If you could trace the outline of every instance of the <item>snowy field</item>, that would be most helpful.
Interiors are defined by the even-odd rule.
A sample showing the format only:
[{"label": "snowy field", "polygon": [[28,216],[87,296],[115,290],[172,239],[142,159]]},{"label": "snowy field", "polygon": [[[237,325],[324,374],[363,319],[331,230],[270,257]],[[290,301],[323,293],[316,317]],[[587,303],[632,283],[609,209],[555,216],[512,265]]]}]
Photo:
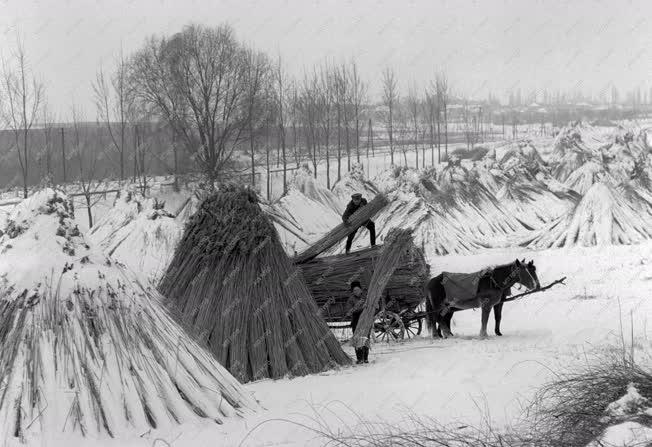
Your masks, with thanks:
[{"label": "snowy field", "polygon": [[[220,426],[214,424],[186,425],[144,434],[141,438],[92,440],[94,446],[164,446],[163,440],[173,446],[296,446],[319,445],[311,428],[319,431],[324,423],[332,430],[354,431],[362,421],[401,423],[412,415],[432,417],[441,421],[480,424],[490,418],[497,427],[512,423],[522,415],[522,410],[536,389],[563,369],[591,361],[594,353],[621,343],[621,330],[628,341],[632,330],[637,341],[650,352],[651,344],[648,318],[652,313],[652,242],[632,247],[580,248],[534,252],[522,250],[492,251],[473,256],[448,256],[430,260],[438,270],[471,271],[493,263],[508,262],[518,257],[534,260],[543,285],[563,276],[568,277],[566,286],[558,286],[547,292],[507,304],[503,312],[502,337],[478,338],[480,312],[471,310],[455,314],[453,329],[455,339],[433,340],[424,332],[420,338],[390,345],[372,345],[369,365],[350,367],[318,375],[274,381],[261,381],[244,386],[267,410],[244,420],[230,420]],[[39,446],[59,446],[61,440],[49,439],[38,442]],[[90,445],[91,440],[68,439],[67,445]]]},{"label": "snowy field", "polygon": [[[640,152],[647,157],[643,172],[652,173],[650,153],[652,133],[638,135],[634,144],[614,129],[578,125],[568,129],[568,139],[534,135],[519,142],[505,141],[483,145],[494,154],[468,170],[459,166],[440,166],[425,175],[412,169],[391,170],[386,151],[363,162],[364,172],[352,172],[330,191],[326,187],[322,164],[316,182],[305,170],[297,173],[288,196],[263,206],[273,219],[288,253],[306,246],[340,223],[340,215],[352,191],[363,191],[368,199],[379,191],[392,190],[391,204],[375,217],[380,241],[390,226],[413,226],[416,245],[423,246],[433,277],[442,271],[471,272],[523,258],[534,261],[542,286],[565,276],[567,283],[504,305],[501,337],[479,338],[480,311],[468,310],[455,314],[452,328],[454,339],[432,339],[424,325],[422,336],[389,344],[372,344],[369,365],[347,367],[304,377],[248,383],[242,386],[265,410],[243,419],[229,417],[220,424],[202,421],[149,430],[137,436],[116,434],[115,438],[81,438],[68,432],[31,442],[39,446],[244,446],[316,446],[325,441],[317,432],[355,433],[368,427],[367,423],[385,423],[400,427],[414,417],[434,418],[440,422],[479,425],[490,422],[497,431],[526,418],[524,410],[537,390],[559,372],[591,363],[601,352],[634,342],[641,363],[652,367],[652,341],[648,318],[652,313],[652,198],[634,167]],[[93,208],[96,227],[88,233],[88,238],[146,282],[156,283],[195,203],[187,203],[189,192],[175,193],[163,185],[169,180],[158,178],[151,196],[165,201],[165,210],[159,210],[154,200],[119,200],[114,208],[114,196],[105,197]],[[85,209],[76,203],[76,222],[85,234],[88,229]],[[336,330],[346,352],[353,356],[346,331]],[[353,248],[368,245],[367,231],[360,231]],[[436,202],[448,194],[458,202],[448,208]],[[414,151],[408,154],[408,167],[414,167]],[[540,159],[553,162],[556,169],[548,169]],[[618,245],[625,236],[636,244]],[[538,177],[529,174],[532,166],[540,170]],[[553,242],[542,236],[561,234]],[[598,157],[608,161],[595,167]],[[395,153],[400,165],[404,154]],[[630,189],[620,195],[623,183]],[[493,316],[488,331],[493,335]],[[604,194],[613,199],[605,205]],[[638,130],[648,125],[636,123]],[[342,252],[342,245],[331,251]]]}]

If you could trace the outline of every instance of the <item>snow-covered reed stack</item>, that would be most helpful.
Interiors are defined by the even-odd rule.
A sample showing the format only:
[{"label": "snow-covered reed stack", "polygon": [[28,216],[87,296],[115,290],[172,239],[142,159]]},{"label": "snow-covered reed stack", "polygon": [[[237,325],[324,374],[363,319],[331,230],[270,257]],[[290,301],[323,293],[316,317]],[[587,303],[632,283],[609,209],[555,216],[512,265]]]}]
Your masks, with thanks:
[{"label": "snow-covered reed stack", "polygon": [[319,372],[340,365],[350,364],[350,360],[318,313],[318,309],[300,273],[290,262],[269,219],[262,211],[254,192],[240,187],[226,187],[205,200],[187,225],[183,236],[159,288],[184,325],[206,342],[218,360],[241,381],[247,381]]},{"label": "snow-covered reed stack", "polygon": [[360,193],[368,200],[369,200],[376,196],[379,192],[378,188],[371,181],[366,178],[362,164],[358,163],[352,163],[350,171],[344,174],[338,182],[333,186],[332,191],[334,195],[338,198],[342,206],[342,211],[351,198],[351,195],[355,193]]},{"label": "snow-covered reed stack", "polygon": [[23,439],[68,431],[95,437],[143,433],[149,429],[205,419],[221,422],[223,417],[241,415],[257,408],[257,404],[232,375],[185,333],[163,308],[160,295],[142,287],[131,273],[113,262],[87,240],[74,223],[71,203],[65,196],[51,189],[46,189],[21,202],[12,212],[0,238],[0,365],[0,436],[5,441],[14,438]]},{"label": "snow-covered reed stack", "polygon": [[553,155],[554,175],[577,197],[572,199],[573,206],[543,227],[537,229],[521,240],[521,245],[533,248],[544,248],[580,245],[636,244],[652,237],[652,191],[647,167],[651,159],[642,134],[635,138],[632,131],[620,128],[608,132],[582,123],[576,123],[562,130],[558,137]]},{"label": "snow-covered reed stack", "polygon": [[177,243],[183,232],[183,224],[172,214],[164,209],[164,203],[152,198],[143,198],[127,192],[123,192],[112,209],[103,220],[98,223],[89,234],[91,240],[101,247],[105,253],[126,266],[150,284],[157,285],[172,256]]},{"label": "snow-covered reed stack", "polygon": [[652,223],[648,216],[642,216],[629,200],[625,198],[620,189],[608,183],[599,182],[590,187],[579,203],[566,213],[543,228],[533,232],[522,240],[521,245],[538,249],[579,245],[584,246],[639,243],[652,237]]},{"label": "snow-covered reed stack", "polygon": [[295,172],[290,183],[290,189],[294,189],[312,200],[320,203],[329,208],[336,213],[341,213],[344,209],[336,196],[328,189],[319,185],[308,163],[303,163]]}]

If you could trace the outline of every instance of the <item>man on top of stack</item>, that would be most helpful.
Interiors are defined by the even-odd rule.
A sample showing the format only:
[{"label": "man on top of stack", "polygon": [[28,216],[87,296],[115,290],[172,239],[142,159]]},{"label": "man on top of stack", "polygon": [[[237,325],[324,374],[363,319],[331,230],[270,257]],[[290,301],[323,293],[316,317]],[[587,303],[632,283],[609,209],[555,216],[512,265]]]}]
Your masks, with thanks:
[{"label": "man on top of stack", "polygon": [[[362,193],[356,193],[351,196],[352,200],[348,204],[342,216],[343,222],[347,225],[349,225],[349,219],[353,213],[368,203],[366,199],[362,197]],[[375,225],[373,221],[369,219],[361,226],[365,226],[368,230],[370,235],[370,242],[372,247],[375,246]],[[350,251],[350,249],[357,230],[357,227],[348,235],[345,248],[347,255]]]}]

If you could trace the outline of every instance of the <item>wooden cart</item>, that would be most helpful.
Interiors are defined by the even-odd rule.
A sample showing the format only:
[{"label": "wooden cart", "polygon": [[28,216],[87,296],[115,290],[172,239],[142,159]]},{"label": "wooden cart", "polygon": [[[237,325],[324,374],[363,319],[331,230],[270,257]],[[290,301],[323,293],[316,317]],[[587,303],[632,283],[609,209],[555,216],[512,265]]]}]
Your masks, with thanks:
[{"label": "wooden cart", "polygon": [[[368,288],[375,262],[382,249],[381,245],[345,254],[321,257],[299,264],[309,289],[319,308],[321,314],[331,328],[343,328],[350,327],[350,316],[346,304],[350,296],[350,283],[355,280],[360,281],[364,289]],[[374,322],[374,332],[377,341],[390,341],[414,337],[421,333],[425,316],[425,285],[429,278],[429,267],[425,260],[423,250],[415,246],[410,249],[388,282]]]}]

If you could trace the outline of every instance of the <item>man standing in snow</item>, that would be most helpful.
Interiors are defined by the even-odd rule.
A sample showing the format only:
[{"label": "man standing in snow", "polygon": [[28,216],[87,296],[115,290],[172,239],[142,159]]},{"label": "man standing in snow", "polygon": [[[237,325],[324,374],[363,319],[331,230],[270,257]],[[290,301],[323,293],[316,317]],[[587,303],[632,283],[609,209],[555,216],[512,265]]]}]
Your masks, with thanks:
[{"label": "man standing in snow", "polygon": [[[368,203],[366,199],[360,193],[356,193],[351,196],[352,200],[348,204],[343,214],[342,218],[345,225],[349,225],[349,219],[351,215],[360,208]],[[372,220],[368,220],[362,225],[367,228],[370,234],[370,242],[372,247],[375,246],[375,225]],[[357,227],[348,235],[345,248],[347,255],[350,251],[350,249],[357,230]]]},{"label": "man standing in snow", "polygon": [[[351,283],[351,295],[347,301],[348,314],[351,316],[351,321],[352,333],[355,333],[356,328],[360,317],[364,309],[366,302],[366,298],[363,294],[360,282],[356,280]],[[368,363],[369,343],[370,333],[364,346],[355,349],[357,364]]]}]

